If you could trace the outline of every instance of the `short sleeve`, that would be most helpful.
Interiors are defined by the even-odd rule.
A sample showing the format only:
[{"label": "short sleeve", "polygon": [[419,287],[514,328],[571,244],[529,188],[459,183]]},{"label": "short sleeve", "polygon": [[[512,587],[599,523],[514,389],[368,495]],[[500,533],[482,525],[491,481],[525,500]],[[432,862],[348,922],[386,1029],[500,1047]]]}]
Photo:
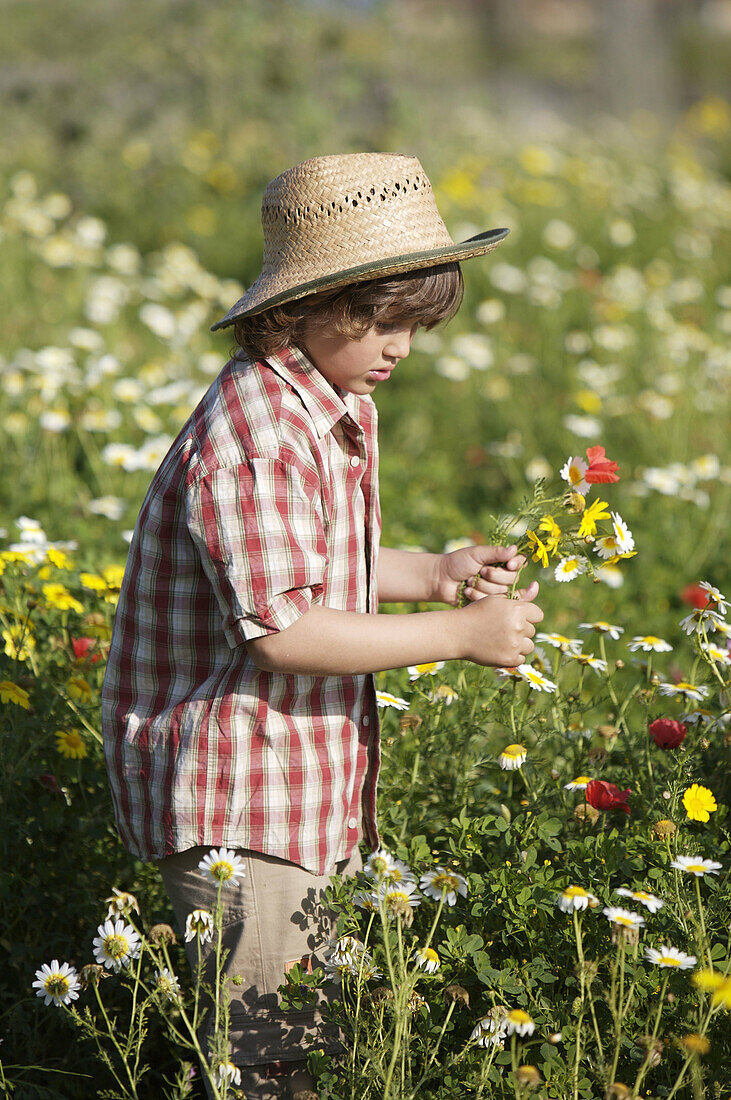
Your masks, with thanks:
[{"label": "short sleeve", "polygon": [[280,459],[257,458],[236,466],[210,472],[189,489],[187,503],[187,526],[200,554],[202,565],[220,606],[226,638],[231,646],[287,628],[321,598],[328,559],[318,478],[312,474]]}]

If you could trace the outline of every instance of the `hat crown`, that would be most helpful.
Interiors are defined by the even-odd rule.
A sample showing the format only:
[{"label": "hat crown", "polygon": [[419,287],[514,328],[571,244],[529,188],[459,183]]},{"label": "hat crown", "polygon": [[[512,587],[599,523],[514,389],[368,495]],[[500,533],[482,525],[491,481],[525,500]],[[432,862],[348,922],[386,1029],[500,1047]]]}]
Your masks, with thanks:
[{"label": "hat crown", "polygon": [[213,331],[233,323],[236,319],[331,288],[466,259],[491,252],[508,233],[507,229],[494,229],[456,245],[439,214],[429,180],[416,156],[390,153],[357,153],[311,158],[283,172],[267,186],[262,200],[263,258],[261,274],[222,319],[212,326]]},{"label": "hat crown", "polygon": [[429,180],[417,157],[401,154],[361,153],[312,158],[285,171],[267,186],[262,200],[262,223],[264,242],[262,276],[276,281],[278,290],[321,277],[327,273],[410,253],[454,245],[437,209]]}]

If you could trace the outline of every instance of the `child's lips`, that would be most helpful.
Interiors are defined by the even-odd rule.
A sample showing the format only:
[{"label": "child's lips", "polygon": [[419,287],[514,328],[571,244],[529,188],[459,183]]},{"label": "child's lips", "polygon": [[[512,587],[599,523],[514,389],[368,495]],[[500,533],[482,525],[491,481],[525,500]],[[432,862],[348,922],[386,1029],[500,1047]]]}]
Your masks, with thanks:
[{"label": "child's lips", "polygon": [[394,367],[386,367],[388,368],[374,369],[369,372],[369,375],[380,381],[389,379]]}]

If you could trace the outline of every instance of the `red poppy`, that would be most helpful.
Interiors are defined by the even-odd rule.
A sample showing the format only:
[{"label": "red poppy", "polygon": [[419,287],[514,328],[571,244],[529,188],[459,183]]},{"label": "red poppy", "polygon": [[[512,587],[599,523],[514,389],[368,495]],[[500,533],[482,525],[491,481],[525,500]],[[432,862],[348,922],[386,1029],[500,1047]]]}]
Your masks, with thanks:
[{"label": "red poppy", "polygon": [[627,799],[632,792],[630,788],[622,791],[614,784],[599,780],[591,780],[586,787],[585,796],[587,802],[596,809],[605,811],[614,809],[618,809],[628,814],[631,812]]},{"label": "red poppy", "polygon": [[656,745],[663,750],[678,748],[685,738],[688,731],[686,725],[676,720],[661,718],[653,721],[649,726],[649,732]]},{"label": "red poppy", "polygon": [[96,645],[96,638],[85,637],[71,638],[71,643],[75,659],[81,661],[90,658],[93,663],[97,662],[99,658],[99,654],[92,654],[91,652]]},{"label": "red poppy", "polygon": [[586,452],[589,465],[584,475],[584,479],[588,484],[610,483],[620,481],[616,472],[619,468],[617,463],[607,458],[604,447],[600,446],[587,448]]},{"label": "red poppy", "polygon": [[679,595],[683,602],[695,608],[700,609],[705,608],[710,601],[709,593],[697,583],[693,583],[686,586]]},{"label": "red poppy", "polygon": [[60,788],[55,775],[48,773],[44,773],[39,776],[40,783],[53,793],[60,793]]}]

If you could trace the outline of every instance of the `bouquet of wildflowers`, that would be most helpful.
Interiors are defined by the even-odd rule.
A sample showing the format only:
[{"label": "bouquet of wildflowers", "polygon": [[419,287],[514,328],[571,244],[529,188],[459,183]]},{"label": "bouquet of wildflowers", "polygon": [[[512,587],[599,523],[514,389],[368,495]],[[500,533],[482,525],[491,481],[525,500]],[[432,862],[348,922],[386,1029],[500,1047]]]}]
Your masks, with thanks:
[{"label": "bouquet of wildflowers", "polygon": [[597,498],[588,503],[587,497],[593,486],[613,483],[619,480],[617,463],[607,458],[604,447],[594,446],[586,449],[586,460],[577,456],[569,457],[559,473],[569,488],[552,492],[546,488],[545,479],[538,479],[534,485],[532,495],[523,501],[517,514],[497,524],[491,542],[510,536],[510,530],[524,528],[524,533],[517,539],[518,549],[546,569],[553,563],[555,580],[567,582],[582,574],[596,577],[594,553],[599,558],[601,566],[609,566],[636,554],[633,537],[627,525],[617,511],[610,511],[608,501]]}]

